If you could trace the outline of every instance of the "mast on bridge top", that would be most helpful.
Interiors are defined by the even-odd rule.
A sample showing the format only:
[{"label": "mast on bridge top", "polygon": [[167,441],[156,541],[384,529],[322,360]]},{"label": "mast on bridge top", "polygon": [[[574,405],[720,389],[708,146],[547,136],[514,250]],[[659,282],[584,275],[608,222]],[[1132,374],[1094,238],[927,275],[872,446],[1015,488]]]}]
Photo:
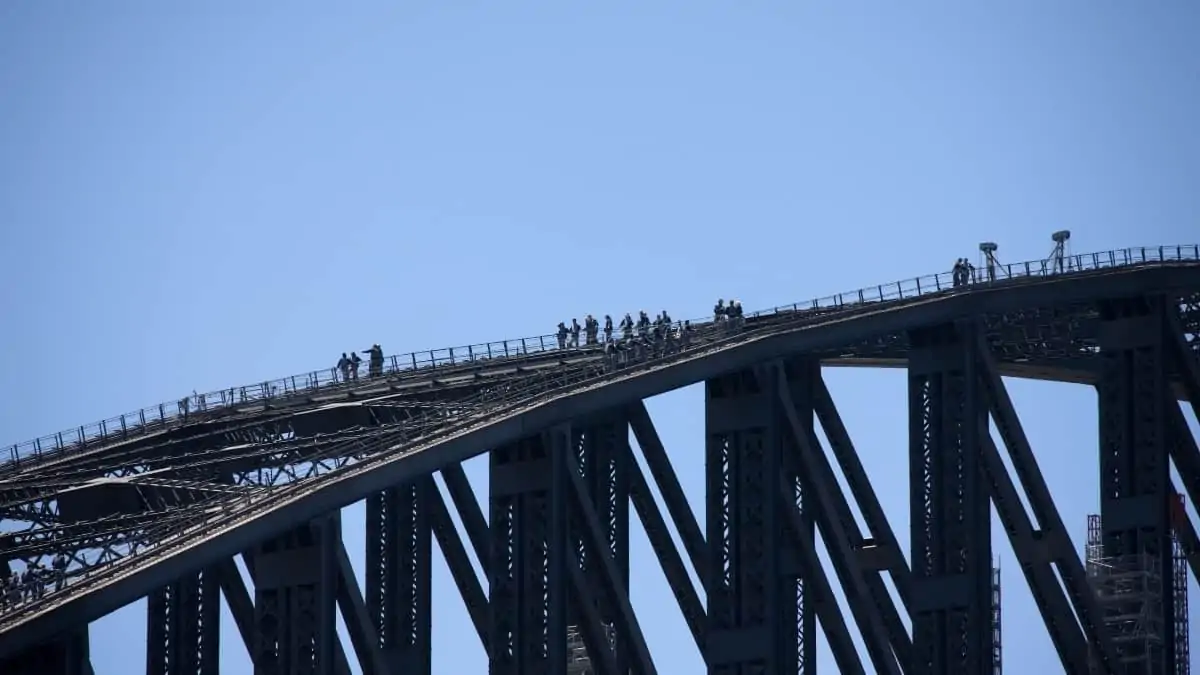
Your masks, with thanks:
[{"label": "mast on bridge top", "polygon": [[1064,258],[1069,257],[1068,244],[1071,234],[1069,230],[1061,230],[1052,234],[1052,239],[1055,245],[1050,255],[1050,259],[1052,263],[1052,271],[1059,273],[1065,271],[1064,266]]},{"label": "mast on bridge top", "polygon": [[984,242],[979,244],[979,249],[982,255],[982,263],[986,270],[988,280],[994,283],[996,276],[996,269],[1000,264],[995,254],[998,249],[998,244],[991,242]]}]

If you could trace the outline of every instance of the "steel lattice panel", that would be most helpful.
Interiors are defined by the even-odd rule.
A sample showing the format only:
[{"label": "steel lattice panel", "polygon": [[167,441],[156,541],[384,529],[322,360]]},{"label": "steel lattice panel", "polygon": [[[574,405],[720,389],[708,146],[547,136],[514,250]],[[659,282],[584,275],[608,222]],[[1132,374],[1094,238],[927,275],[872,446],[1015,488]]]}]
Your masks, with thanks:
[{"label": "steel lattice panel", "polygon": [[[776,399],[752,371],[746,371],[706,383],[706,425],[707,539],[709,543],[711,576],[706,583],[708,605],[709,672],[713,675],[769,675],[813,671],[812,648],[800,642],[813,634],[805,625],[814,619],[806,615],[800,571],[788,535],[784,504],[793,509],[800,499],[794,475],[781,482],[784,472],[781,457],[787,438]],[[808,662],[801,664],[798,658],[807,654]],[[804,536],[812,537],[811,525]]]},{"label": "steel lattice panel", "polygon": [[146,675],[215,675],[219,669],[220,609],[220,587],[217,570],[209,568],[197,574],[168,585],[148,598]]},{"label": "steel lattice panel", "polygon": [[382,656],[390,668],[414,675],[430,675],[431,637],[432,531],[429,517],[430,481],[421,480],[387,490],[367,500],[366,527],[366,596],[367,610],[372,619]]},{"label": "steel lattice panel", "polygon": [[979,394],[974,352],[973,325],[939,326],[914,332],[909,371],[911,542],[912,569],[917,589],[912,614],[914,656],[910,673],[924,675],[992,672],[990,505],[981,470],[980,434],[986,432],[986,411]]},{"label": "steel lattice panel", "polygon": [[302,526],[284,535],[263,543],[252,552],[250,565],[254,566],[255,588],[254,612],[255,638],[252,654],[255,675],[334,675],[337,669],[336,600],[338,573],[336,557],[341,538],[336,515],[324,518],[311,526]]}]

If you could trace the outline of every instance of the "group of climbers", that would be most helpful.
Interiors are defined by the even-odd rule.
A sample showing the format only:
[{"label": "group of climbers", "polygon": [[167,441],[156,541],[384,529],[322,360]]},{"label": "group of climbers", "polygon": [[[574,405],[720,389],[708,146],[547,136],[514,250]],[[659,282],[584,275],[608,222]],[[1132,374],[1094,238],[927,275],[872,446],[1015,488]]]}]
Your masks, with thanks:
[{"label": "group of climbers", "polygon": [[[357,352],[343,353],[336,365],[337,371],[341,373],[342,381],[346,382],[357,381],[359,369],[362,360]],[[362,353],[368,355],[368,376],[373,378],[383,376],[384,366],[383,349],[376,343],[367,350],[363,350]]]},{"label": "group of climbers", "polygon": [[40,599],[44,596],[47,586],[52,582],[55,590],[61,590],[65,585],[68,559],[65,553],[60,552],[52,560],[51,569],[47,569],[40,561],[28,564],[23,571],[12,570],[7,576],[0,576],[0,611],[14,608],[22,603]]},{"label": "group of climbers", "polygon": [[727,305],[723,299],[719,299],[714,307],[714,323],[724,326],[731,329],[740,327],[744,322],[744,313],[740,301],[731,299]]},{"label": "group of climbers", "polygon": [[622,334],[620,339],[606,341],[604,347],[609,368],[619,367],[648,358],[656,358],[687,348],[691,344],[694,330],[689,320],[675,325],[665,311],[652,321],[645,312],[641,312],[636,322],[627,314],[621,324]]},{"label": "group of climbers", "polygon": [[959,258],[955,263],[952,269],[952,281],[955,288],[968,285],[974,277],[975,268],[971,262],[966,258]]},{"label": "group of climbers", "polygon": [[[588,313],[581,327],[577,319],[572,319],[569,327],[564,321],[557,324],[556,335],[559,349],[579,348],[581,333],[584,338],[583,346],[596,346],[612,343],[614,329],[612,315],[605,315],[603,325],[603,342],[600,338],[601,328],[600,322]],[[673,321],[665,310],[652,320],[643,309],[635,323],[630,313],[626,313],[619,325],[621,333],[619,340],[628,341],[638,338],[650,338],[661,337],[671,330]]]}]

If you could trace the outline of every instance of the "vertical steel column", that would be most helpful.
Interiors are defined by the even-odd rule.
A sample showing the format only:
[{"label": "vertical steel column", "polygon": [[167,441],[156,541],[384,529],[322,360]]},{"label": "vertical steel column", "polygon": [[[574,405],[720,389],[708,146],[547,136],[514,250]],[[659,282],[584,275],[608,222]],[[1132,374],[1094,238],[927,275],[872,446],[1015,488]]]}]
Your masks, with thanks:
[{"label": "vertical steel column", "polygon": [[[795,673],[800,669],[799,657],[810,645],[799,645],[804,636],[797,598],[801,588],[796,557],[788,539],[780,502],[795,503],[797,499],[794,476],[782,483],[783,468],[779,457],[785,436],[780,423],[780,409],[772,392],[763,388],[751,370],[706,382],[706,523],[711,575],[706,581],[708,606],[708,661],[710,675],[734,675]],[[782,493],[784,484],[792,488],[792,494]]]},{"label": "vertical steel column", "polygon": [[[1108,617],[1138,614],[1138,622],[1107,618],[1124,672],[1165,674],[1174,672],[1175,633],[1171,528],[1170,523],[1172,491],[1170,486],[1168,428],[1168,396],[1165,347],[1166,325],[1164,298],[1137,298],[1100,303],[1101,378],[1098,385],[1101,488],[1101,536],[1105,565],[1098,570],[1104,573],[1094,579]],[[1104,586],[1113,583],[1136,585],[1136,607],[1127,600],[1129,593],[1109,592]]]},{"label": "vertical steel column", "polygon": [[368,498],[366,524],[366,603],[385,662],[391,670],[414,675],[431,675],[431,531],[429,499],[438,496],[430,494],[431,482],[423,479],[392,488]]},{"label": "vertical steel column", "polygon": [[567,430],[566,439],[536,436],[490,452],[489,500],[490,504],[490,558],[488,565],[491,616],[489,670],[492,675],[562,675],[566,669],[566,560],[570,552],[566,544],[567,476],[564,461],[570,436]]},{"label": "vertical steel column", "polygon": [[[590,501],[599,519],[605,541],[616,566],[620,579],[627,589],[629,578],[629,558],[628,553],[629,529],[630,481],[627,462],[632,458],[629,441],[629,424],[624,416],[613,416],[589,420],[574,430],[572,442],[578,466]],[[581,544],[576,548],[581,570],[596,602],[596,611],[615,645],[615,659],[618,672],[627,673],[630,669],[630,653],[620,645],[614,628],[618,611],[607,601],[601,585],[603,581],[596,561],[592,560],[586,547]],[[579,617],[572,617],[572,623],[579,624]]]},{"label": "vertical steel column", "polygon": [[215,675],[219,670],[220,604],[220,575],[216,568],[212,567],[169,584],[148,597],[146,673],[150,675]]},{"label": "vertical steel column", "polygon": [[339,514],[333,514],[260,544],[253,553],[255,592],[255,647],[251,655],[256,675],[332,675],[336,672],[340,645],[336,630],[336,601],[339,578],[338,551],[340,543]]},{"label": "vertical steel column", "polygon": [[[796,565],[791,563],[793,573],[780,580],[789,596],[795,600],[795,630],[785,632],[785,639],[796,646],[796,672],[806,675],[813,675],[817,672],[816,657],[816,617],[813,597],[806,579],[802,575],[795,573]],[[820,364],[804,362],[799,376],[786,378],[786,385],[791,394],[791,402],[799,418],[802,432],[810,436],[815,433],[814,384],[813,375],[820,377]],[[792,534],[814,542],[816,530],[813,512],[816,507],[815,501],[806,492],[801,475],[788,471],[792,489],[784,495],[794,504],[801,517],[802,532]],[[790,425],[786,410],[777,410],[774,421],[778,437],[779,451],[794,456],[799,450],[794,434],[788,432]],[[782,402],[772,397],[777,406]]]},{"label": "vertical steel column", "polygon": [[914,594],[910,608],[913,634],[913,661],[908,672],[914,675],[980,674],[992,672],[990,503],[981,468],[980,433],[987,429],[987,410],[979,391],[974,350],[974,325],[966,322],[912,331],[908,373],[911,548]]}]

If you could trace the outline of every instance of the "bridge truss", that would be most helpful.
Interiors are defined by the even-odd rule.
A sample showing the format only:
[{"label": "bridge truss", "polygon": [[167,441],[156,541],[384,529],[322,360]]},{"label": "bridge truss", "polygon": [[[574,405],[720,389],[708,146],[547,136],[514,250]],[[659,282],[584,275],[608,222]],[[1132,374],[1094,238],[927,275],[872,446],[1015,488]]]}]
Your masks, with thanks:
[{"label": "bridge truss", "polygon": [[[1200,561],[1200,543],[1185,504],[1200,504],[1200,454],[1180,403],[1200,414],[1200,253],[1190,245],[1073,256],[1062,269],[1027,262],[959,288],[942,274],[775,309],[732,323],[694,322],[694,333],[610,352],[595,346],[560,350],[556,340],[538,337],[391,358],[379,376],[350,381],[324,371],[184,399],[12,447],[0,473],[0,573],[36,570],[29,581],[4,590],[0,613],[0,673],[91,673],[87,624],[133,601],[148,597],[148,674],[218,673],[220,598],[226,601],[257,673],[349,673],[350,658],[368,675],[431,673],[431,571],[436,540],[495,674],[658,673],[660,668],[630,603],[629,522],[639,519],[709,674],[816,673],[816,631],[821,629],[840,673],[998,673],[1001,667],[1000,592],[991,541],[1007,535],[1065,673],[1188,673],[1186,583]],[[1096,387],[1099,409],[1100,514],[1090,523],[1087,558],[1074,546],[1007,391],[1004,376],[1062,380]],[[882,507],[821,373],[830,365],[907,368],[910,519],[906,554]],[[704,384],[704,518],[691,511],[643,399],[700,381]],[[341,538],[340,507],[366,500],[366,580],[360,589]],[[489,495],[481,508],[461,463],[485,452],[489,458]],[[335,630],[340,612],[354,653],[345,652]],[[249,590],[233,557],[240,555],[254,588]],[[997,511],[1004,534],[991,532],[991,508]],[[831,565],[818,559],[818,532]],[[648,472],[635,460],[632,435]]]}]

